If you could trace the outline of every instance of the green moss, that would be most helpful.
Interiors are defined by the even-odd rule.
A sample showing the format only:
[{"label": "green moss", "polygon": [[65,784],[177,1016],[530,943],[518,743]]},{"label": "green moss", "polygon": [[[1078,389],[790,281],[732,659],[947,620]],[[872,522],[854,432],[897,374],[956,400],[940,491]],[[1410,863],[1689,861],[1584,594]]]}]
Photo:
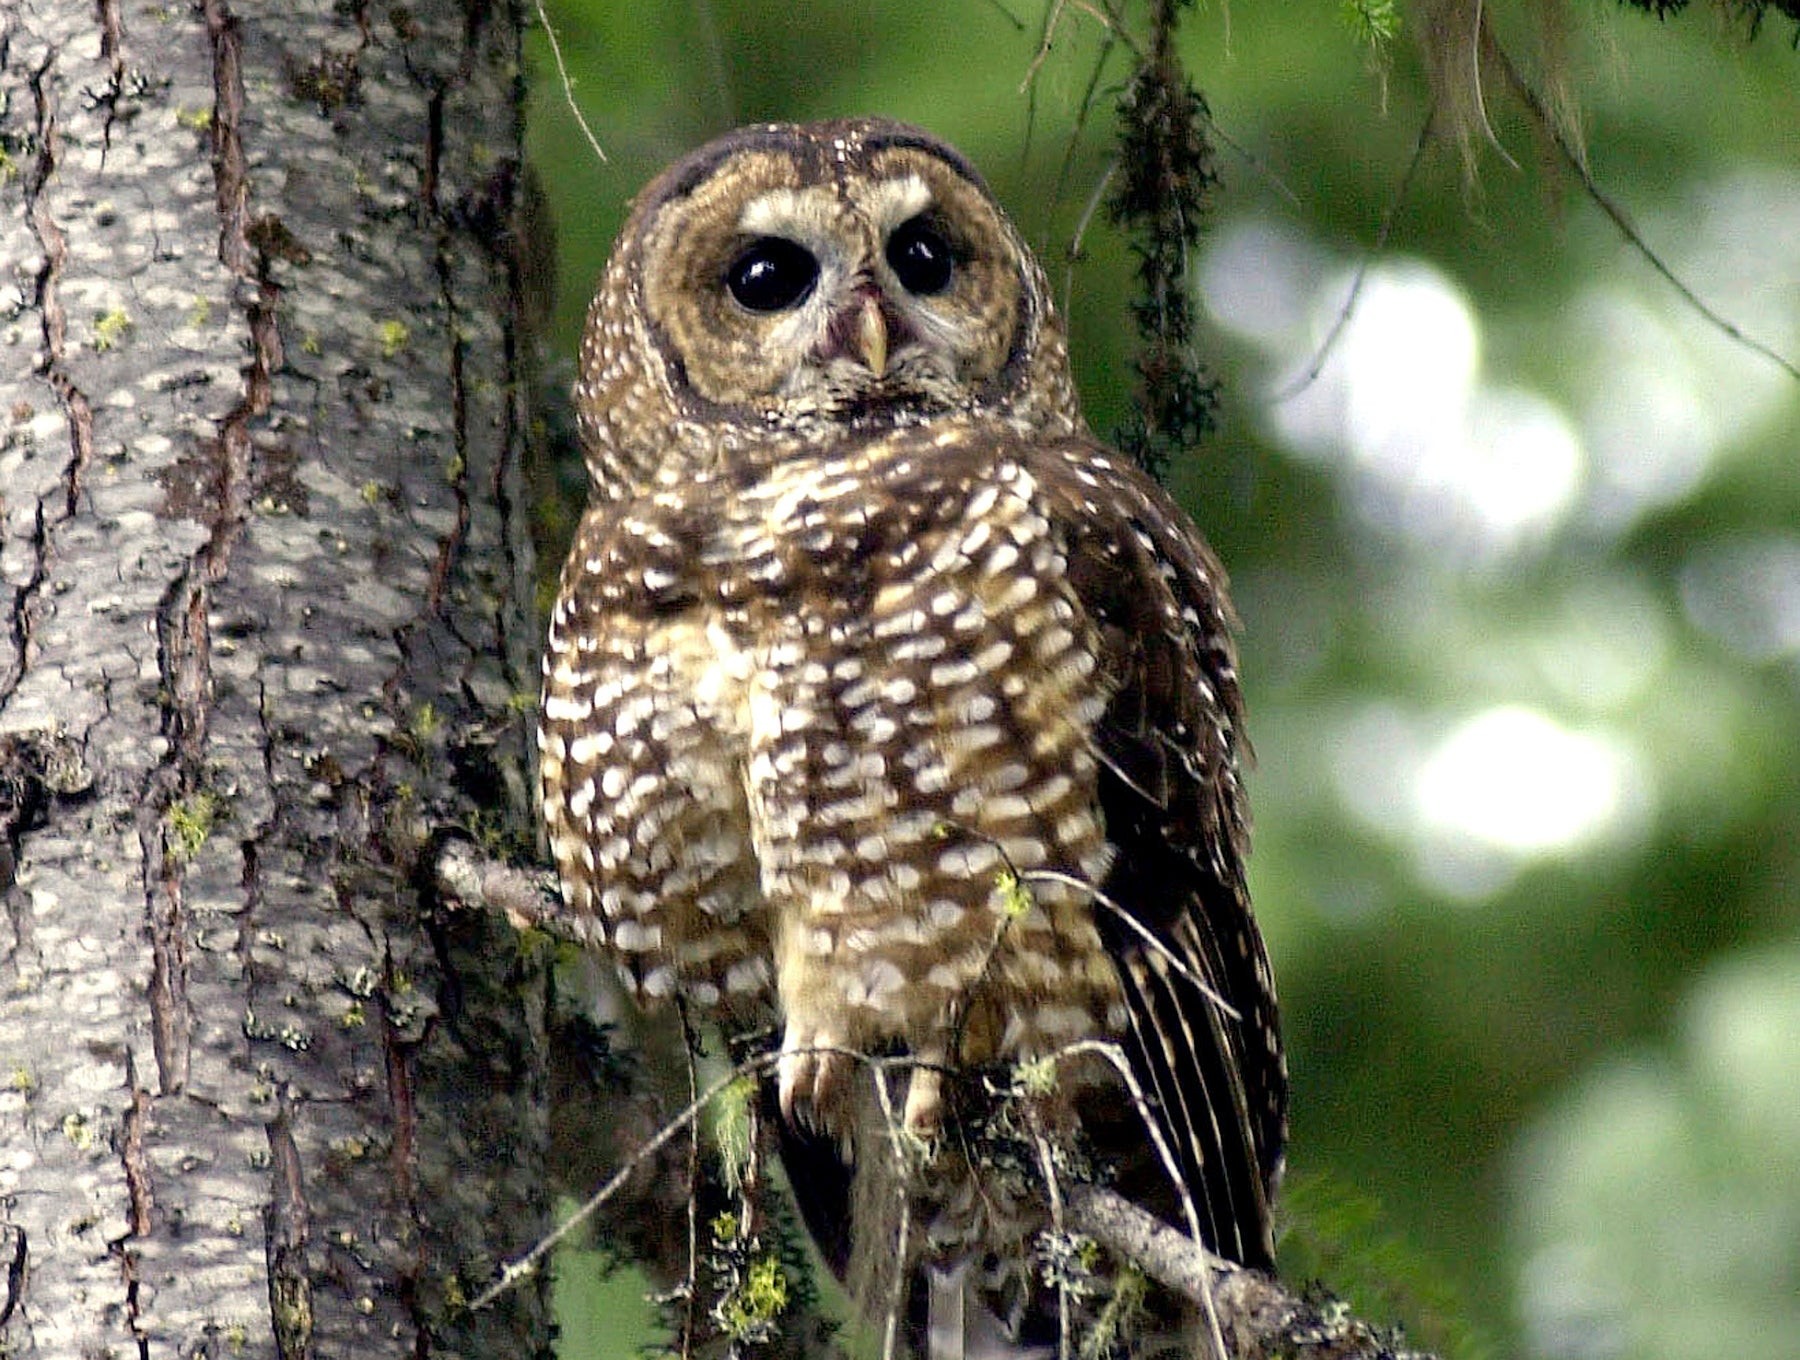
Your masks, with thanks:
[{"label": "green moss", "polygon": [[409,346],[411,338],[410,330],[401,320],[391,319],[381,323],[378,329],[378,335],[381,346],[382,358],[390,360],[395,358]]},{"label": "green moss", "polygon": [[347,1136],[331,1140],[328,1144],[329,1151],[347,1161],[361,1161],[369,1154],[369,1141],[359,1136]]},{"label": "green moss", "polygon": [[723,1179],[728,1190],[735,1195],[743,1184],[753,1151],[751,1109],[756,1097],[756,1083],[750,1077],[743,1077],[726,1087],[712,1106],[712,1135],[720,1160]]},{"label": "green moss", "polygon": [[314,1320],[310,1282],[304,1275],[274,1274],[270,1280],[271,1319],[281,1355],[310,1355]]},{"label": "green moss", "polygon": [[512,862],[523,862],[531,859],[535,852],[535,829],[529,820],[515,817],[504,808],[474,807],[468,813],[466,823],[469,832],[490,859]]},{"label": "green moss", "polygon": [[442,728],[442,720],[431,701],[426,701],[415,710],[409,724],[409,733],[420,743],[427,741]]},{"label": "green moss", "polygon": [[1031,1097],[1048,1096],[1056,1087],[1056,1058],[1051,1054],[1039,1058],[1021,1061],[1013,1069],[1014,1082],[1024,1094]]},{"label": "green moss", "polygon": [[189,860],[200,850],[222,815],[224,808],[223,800],[211,790],[201,789],[171,805],[167,818],[170,840],[166,853],[177,863]]},{"label": "green moss", "polygon": [[92,346],[96,351],[105,352],[117,347],[131,328],[133,323],[128,313],[122,308],[115,308],[98,317],[93,326]]},{"label": "green moss", "polygon": [[1127,1266],[1120,1269],[1113,1282],[1113,1289],[1098,1314],[1093,1327],[1083,1339],[1080,1350],[1082,1360],[1094,1360],[1117,1353],[1124,1349],[1123,1343],[1131,1336],[1143,1307],[1147,1289],[1145,1276],[1136,1267]]},{"label": "green moss", "polygon": [[735,1341],[745,1344],[754,1344],[768,1339],[774,1334],[777,1321],[788,1305],[789,1295],[787,1278],[777,1257],[768,1254],[752,1262],[738,1287],[720,1301],[715,1311],[716,1318],[722,1329]]},{"label": "green moss", "polygon": [[1029,913],[1033,904],[1033,898],[1029,888],[1012,868],[1004,867],[996,875],[996,888],[1000,892],[1003,911],[1009,920],[1019,920]]},{"label": "green moss", "polygon": [[1343,0],[1341,8],[1346,22],[1360,41],[1378,53],[1384,52],[1398,34],[1401,21],[1395,0]]}]

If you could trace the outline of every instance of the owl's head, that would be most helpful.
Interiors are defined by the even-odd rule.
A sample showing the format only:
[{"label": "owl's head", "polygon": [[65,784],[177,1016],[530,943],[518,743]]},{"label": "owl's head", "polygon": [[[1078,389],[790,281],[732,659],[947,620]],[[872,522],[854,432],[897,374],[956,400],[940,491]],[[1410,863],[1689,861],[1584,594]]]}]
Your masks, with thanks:
[{"label": "owl's head", "polygon": [[596,483],[604,494],[623,486],[756,465],[755,453],[963,414],[1001,419],[1030,432],[1066,432],[1078,423],[1064,342],[1040,268],[975,171],[955,150],[916,128],[882,119],[745,127],[702,147],[660,175],[638,198],[590,311],[576,395]]}]

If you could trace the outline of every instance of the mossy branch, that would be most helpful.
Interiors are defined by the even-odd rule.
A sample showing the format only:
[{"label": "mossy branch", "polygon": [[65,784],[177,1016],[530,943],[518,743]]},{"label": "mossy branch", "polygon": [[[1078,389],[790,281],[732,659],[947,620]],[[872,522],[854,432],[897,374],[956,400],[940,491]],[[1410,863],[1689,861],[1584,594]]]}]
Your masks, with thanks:
[{"label": "mossy branch", "polygon": [[[1111,1188],[1075,1178],[1064,1168],[1056,1185],[1064,1230],[1090,1237],[1118,1260],[1207,1311],[1228,1354],[1238,1360],[1261,1360],[1304,1355],[1310,1360],[1433,1360],[1427,1353],[1404,1350],[1398,1336],[1357,1319],[1343,1303],[1317,1291],[1297,1292],[1272,1276],[1226,1261]],[[547,870],[513,866],[485,859],[473,843],[454,837],[441,843],[430,869],[438,895],[448,905],[503,912],[516,926],[556,930],[553,877]],[[744,1059],[698,1094],[629,1155],[603,1187],[566,1222],[521,1257],[503,1267],[496,1279],[469,1304],[482,1309],[539,1269],[554,1247],[605,1207],[637,1171],[702,1118],[715,1102],[742,1093],[742,1081],[763,1079],[780,1057],[768,1052]],[[847,1052],[855,1061],[883,1069],[907,1065],[911,1059]],[[1096,1041],[1082,1041],[1066,1055],[1106,1046]],[[769,1302],[773,1282],[764,1280],[756,1297]]]}]

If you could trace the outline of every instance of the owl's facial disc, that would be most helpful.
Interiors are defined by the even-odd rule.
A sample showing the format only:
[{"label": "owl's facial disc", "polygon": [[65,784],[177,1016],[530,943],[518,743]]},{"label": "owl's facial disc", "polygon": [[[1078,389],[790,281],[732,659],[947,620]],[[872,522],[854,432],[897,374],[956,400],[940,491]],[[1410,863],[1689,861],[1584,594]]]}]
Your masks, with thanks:
[{"label": "owl's facial disc", "polygon": [[903,421],[972,406],[1013,354],[1022,311],[1023,265],[1020,247],[987,196],[952,167],[920,148],[896,147],[875,154],[860,174],[828,177],[777,154],[747,156],[727,183],[707,182],[665,208],[653,230],[673,247],[651,257],[686,262],[686,267],[646,277],[646,301],[694,390],[715,404],[746,408],[781,428],[826,421]]}]

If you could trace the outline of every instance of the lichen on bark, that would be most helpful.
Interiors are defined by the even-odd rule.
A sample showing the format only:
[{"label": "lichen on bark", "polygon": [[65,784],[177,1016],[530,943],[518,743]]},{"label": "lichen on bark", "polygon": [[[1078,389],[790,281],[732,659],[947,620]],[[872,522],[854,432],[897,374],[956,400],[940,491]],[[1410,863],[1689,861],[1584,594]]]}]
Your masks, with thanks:
[{"label": "lichen on bark", "polygon": [[[490,204],[519,152],[519,16],[511,7],[435,2],[391,11],[319,0],[279,8],[21,1],[0,17],[0,140],[12,173],[0,214],[0,257],[19,263],[0,284],[0,601],[0,1077],[0,1167],[0,1347],[6,1354],[547,1355],[547,1297],[540,1287],[479,1318],[453,1307],[459,1288],[529,1241],[546,1214],[542,956],[518,949],[502,921],[436,915],[413,862],[436,821],[527,822],[525,721],[511,697],[530,684],[529,547],[515,489],[527,422],[518,408],[515,268],[468,205]],[[358,75],[334,102],[306,96],[289,74],[325,59]],[[410,714],[428,704],[441,718],[425,741],[406,737]],[[404,327],[405,345],[383,344],[375,318]]]}]

